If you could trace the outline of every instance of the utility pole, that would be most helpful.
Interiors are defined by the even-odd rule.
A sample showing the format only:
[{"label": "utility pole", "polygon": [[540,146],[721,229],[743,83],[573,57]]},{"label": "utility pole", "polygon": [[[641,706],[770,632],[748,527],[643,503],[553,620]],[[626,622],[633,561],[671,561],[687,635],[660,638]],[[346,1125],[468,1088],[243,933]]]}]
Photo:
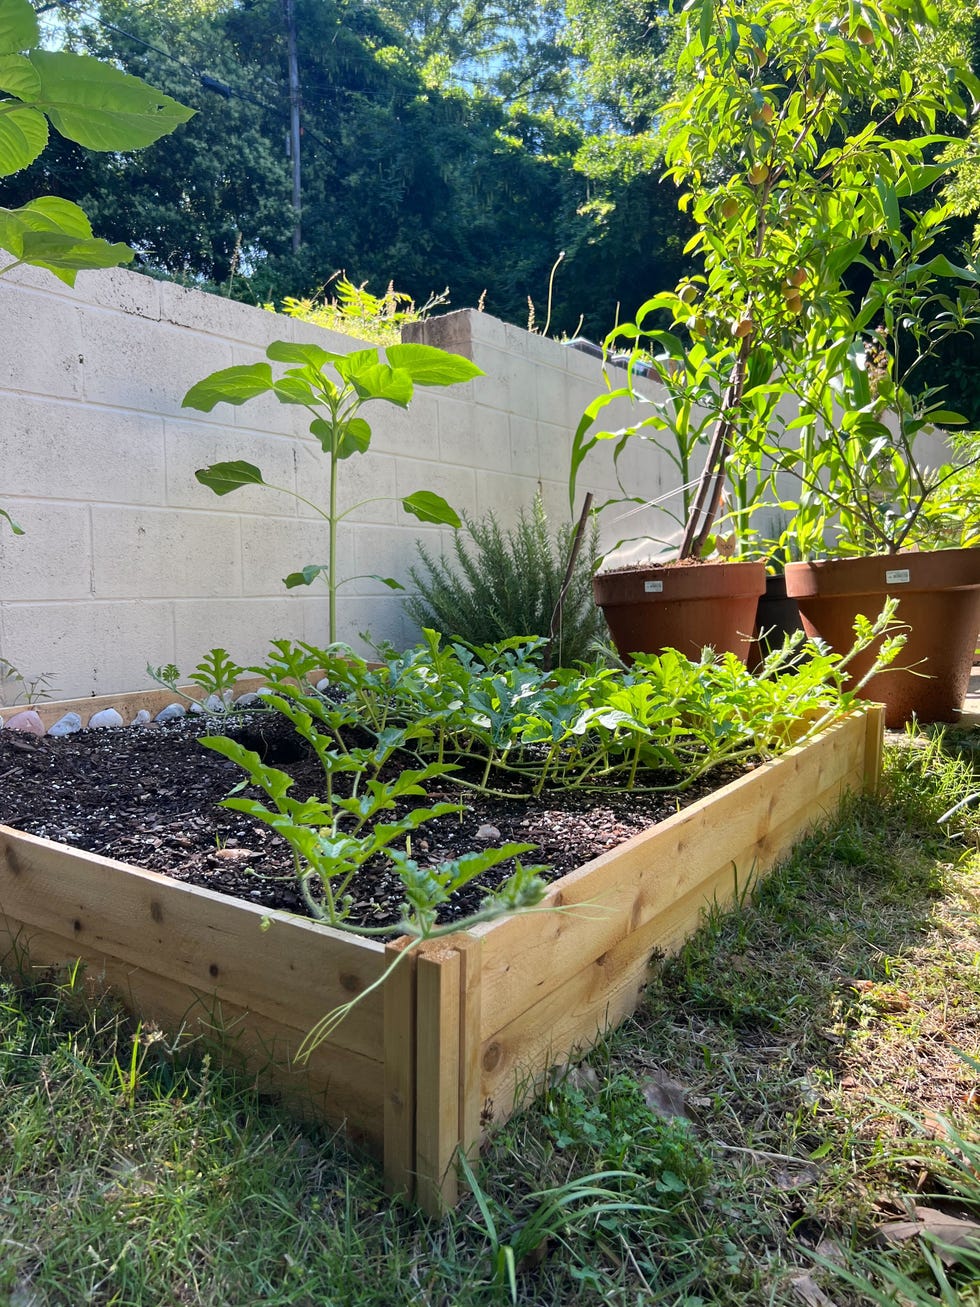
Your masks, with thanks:
[{"label": "utility pole", "polygon": [[294,253],[298,252],[301,242],[301,168],[300,145],[300,90],[298,68],[297,45],[294,0],[281,0],[286,25],[290,111],[290,155],[292,166],[292,203],[294,214],[294,224],[292,236],[292,249]]}]

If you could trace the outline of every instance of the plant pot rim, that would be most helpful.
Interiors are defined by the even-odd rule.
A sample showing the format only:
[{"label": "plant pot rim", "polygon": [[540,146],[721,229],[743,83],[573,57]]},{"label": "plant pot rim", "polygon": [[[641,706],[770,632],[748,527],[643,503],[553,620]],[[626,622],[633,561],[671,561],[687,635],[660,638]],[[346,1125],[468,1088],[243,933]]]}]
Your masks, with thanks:
[{"label": "plant pot rim", "polygon": [[730,562],[706,563],[699,560],[692,560],[688,563],[665,565],[639,565],[597,573],[592,579],[596,601],[600,606],[622,604],[669,602],[675,600],[750,597],[758,597],[765,592],[765,565],[760,562]]},{"label": "plant pot rim", "polygon": [[980,546],[929,551],[902,551],[892,554],[874,554],[803,562],[797,561],[787,563],[785,571],[788,594],[798,598],[821,593],[825,591],[846,594],[889,593],[900,598],[902,593],[939,589],[968,589],[980,586]]}]

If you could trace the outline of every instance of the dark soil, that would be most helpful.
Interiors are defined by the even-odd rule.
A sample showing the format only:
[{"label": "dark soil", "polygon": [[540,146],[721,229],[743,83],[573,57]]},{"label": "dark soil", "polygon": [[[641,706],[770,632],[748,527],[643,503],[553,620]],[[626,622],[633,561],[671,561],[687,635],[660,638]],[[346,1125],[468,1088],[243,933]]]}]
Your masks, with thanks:
[{"label": "dark soil", "polygon": [[[268,826],[217,805],[245,775],[234,763],[197,744],[195,736],[232,730],[226,723],[191,718],[175,723],[82,732],[56,739],[0,729],[0,824],[167,875],[174,879],[267,906],[307,913],[295,886],[289,848]],[[632,792],[611,786],[599,793],[558,791],[534,800],[489,798],[466,791],[429,788],[430,800],[463,800],[468,808],[461,816],[440,817],[422,828],[413,837],[413,857],[435,864],[476,848],[517,840],[538,846],[523,861],[547,864],[549,880],[567,873],[732,778],[730,771],[710,777],[682,795]],[[294,796],[305,798],[322,790],[323,772],[288,724],[261,714],[238,722],[246,743],[295,778]],[[398,920],[402,885],[386,864],[365,870],[354,887],[353,923],[378,927]],[[513,869],[507,864],[488,880],[466,887],[443,915],[448,920],[473,910],[487,889]],[[489,825],[496,833],[477,832]]]}]

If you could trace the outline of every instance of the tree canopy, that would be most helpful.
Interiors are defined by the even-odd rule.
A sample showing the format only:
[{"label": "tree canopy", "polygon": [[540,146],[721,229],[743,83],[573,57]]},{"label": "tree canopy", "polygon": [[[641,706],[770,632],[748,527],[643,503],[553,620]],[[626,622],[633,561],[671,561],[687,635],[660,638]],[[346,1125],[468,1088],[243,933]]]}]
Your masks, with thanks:
[{"label": "tree canopy", "polygon": [[[48,187],[84,205],[101,235],[133,244],[142,267],[255,301],[314,295],[338,270],[381,291],[389,281],[421,301],[448,284],[455,307],[484,302],[490,313],[524,324],[533,300],[539,327],[546,315],[551,270],[564,251],[553,280],[552,330],[603,336],[617,318],[628,319],[650,294],[676,284],[693,266],[684,248],[693,230],[664,174],[661,107],[674,94],[687,17],[657,0],[306,0],[292,0],[301,102],[301,244],[293,251],[286,4],[281,0],[104,0],[89,5],[60,0],[57,40],[114,61],[197,111],[181,131],[134,156],[97,155],[69,142],[55,141],[39,162],[4,184],[7,205]],[[951,15],[945,39],[968,42],[977,25],[970,0],[943,0]],[[965,171],[960,186],[964,209],[978,190]]]}]

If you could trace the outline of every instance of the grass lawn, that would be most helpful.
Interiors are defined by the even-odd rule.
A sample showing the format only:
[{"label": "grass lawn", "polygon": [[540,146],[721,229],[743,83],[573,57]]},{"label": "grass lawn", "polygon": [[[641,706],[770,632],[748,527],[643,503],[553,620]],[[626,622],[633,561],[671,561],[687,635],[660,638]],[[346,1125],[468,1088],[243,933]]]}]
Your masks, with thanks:
[{"label": "grass lawn", "polygon": [[334,1136],[296,1122],[202,1061],[175,1056],[158,1032],[139,1027],[107,1003],[93,1013],[72,975],[0,987],[0,1299],[11,1307],[95,1304],[117,1307],[422,1304],[456,1307],[497,1302],[821,1307],[869,1303],[980,1303],[980,812],[968,804],[942,826],[936,819],[980,786],[969,733],[901,740],[888,749],[883,795],[856,802],[733,911],[712,916],[678,958],[654,960],[646,1003],[634,1019],[494,1136],[473,1177],[474,1188],[446,1223],[430,1222],[385,1198],[378,1169]]}]

